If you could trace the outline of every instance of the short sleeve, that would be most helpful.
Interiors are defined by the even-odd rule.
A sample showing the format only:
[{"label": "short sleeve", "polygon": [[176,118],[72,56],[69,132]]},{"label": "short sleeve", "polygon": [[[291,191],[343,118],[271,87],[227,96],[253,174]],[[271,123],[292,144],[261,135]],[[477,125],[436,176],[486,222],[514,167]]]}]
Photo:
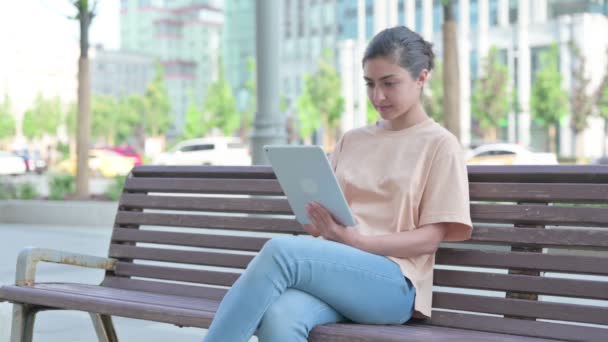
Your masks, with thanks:
[{"label": "short sleeve", "polygon": [[468,177],[464,153],[456,137],[451,134],[442,139],[430,165],[428,176],[423,192],[419,209],[419,226],[436,223],[449,223],[449,229],[443,240],[447,241],[460,241],[469,239],[472,232],[472,225],[470,216],[469,193]]}]

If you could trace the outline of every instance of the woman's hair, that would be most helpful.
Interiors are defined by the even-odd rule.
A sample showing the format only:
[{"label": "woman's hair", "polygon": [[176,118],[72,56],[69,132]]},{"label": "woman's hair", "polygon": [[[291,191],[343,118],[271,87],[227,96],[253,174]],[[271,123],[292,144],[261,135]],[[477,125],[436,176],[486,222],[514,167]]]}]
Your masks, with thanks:
[{"label": "woman's hair", "polygon": [[398,26],[383,30],[375,36],[366,48],[362,62],[363,65],[367,60],[379,57],[384,57],[392,59],[395,63],[408,70],[413,78],[417,78],[422,70],[426,69],[430,72],[434,66],[434,53],[432,49],[432,44],[426,41],[417,33],[404,26]]}]

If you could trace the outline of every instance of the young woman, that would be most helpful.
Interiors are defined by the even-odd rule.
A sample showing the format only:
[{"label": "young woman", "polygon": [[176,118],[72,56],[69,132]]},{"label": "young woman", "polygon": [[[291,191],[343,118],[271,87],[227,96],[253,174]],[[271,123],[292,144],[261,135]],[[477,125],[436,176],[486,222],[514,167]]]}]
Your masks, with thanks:
[{"label": "young woman", "polygon": [[358,223],[356,227],[344,227],[334,220],[328,211],[317,203],[312,203],[306,208],[313,224],[303,227],[312,235],[323,239],[304,237],[282,237],[269,240],[223,299],[204,341],[247,341],[256,331],[260,341],[306,341],[310,331],[315,325],[349,321],[368,324],[402,324],[413,316],[430,317],[435,252],[441,241],[467,240],[471,233],[467,172],[462,150],[457,139],[427,116],[421,104],[421,91],[435,63],[431,45],[406,27],[396,27],[382,31],[373,38],[366,50],[362,62],[369,98],[382,118],[374,124],[349,131],[340,140],[330,158],[342,189]]}]

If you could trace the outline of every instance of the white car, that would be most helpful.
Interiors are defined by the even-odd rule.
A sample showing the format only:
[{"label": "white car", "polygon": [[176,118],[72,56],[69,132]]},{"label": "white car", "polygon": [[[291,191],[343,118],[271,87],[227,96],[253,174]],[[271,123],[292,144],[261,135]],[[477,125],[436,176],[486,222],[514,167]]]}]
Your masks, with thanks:
[{"label": "white car", "polygon": [[251,159],[248,146],[243,144],[239,138],[233,137],[215,137],[211,138],[202,138],[183,141],[170,150],[161,154],[154,160],[154,164],[159,165],[251,165]]},{"label": "white car", "polygon": [[555,154],[551,153],[541,153],[533,152],[520,145],[508,143],[498,143],[494,144],[484,144],[472,150],[469,155],[467,163],[470,165],[557,165],[558,161]]},{"label": "white car", "polygon": [[20,156],[16,155],[16,154],[4,151],[0,151],[0,175],[18,175],[26,173],[27,169],[24,159]]}]

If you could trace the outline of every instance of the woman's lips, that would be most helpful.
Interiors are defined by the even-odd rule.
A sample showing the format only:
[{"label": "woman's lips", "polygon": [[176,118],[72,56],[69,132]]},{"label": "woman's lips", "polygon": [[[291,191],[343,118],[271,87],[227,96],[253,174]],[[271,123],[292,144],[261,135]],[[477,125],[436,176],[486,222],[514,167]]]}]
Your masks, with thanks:
[{"label": "woman's lips", "polygon": [[389,110],[392,106],[388,105],[383,105],[385,106],[379,106],[375,107],[377,108],[379,112],[385,112]]}]

